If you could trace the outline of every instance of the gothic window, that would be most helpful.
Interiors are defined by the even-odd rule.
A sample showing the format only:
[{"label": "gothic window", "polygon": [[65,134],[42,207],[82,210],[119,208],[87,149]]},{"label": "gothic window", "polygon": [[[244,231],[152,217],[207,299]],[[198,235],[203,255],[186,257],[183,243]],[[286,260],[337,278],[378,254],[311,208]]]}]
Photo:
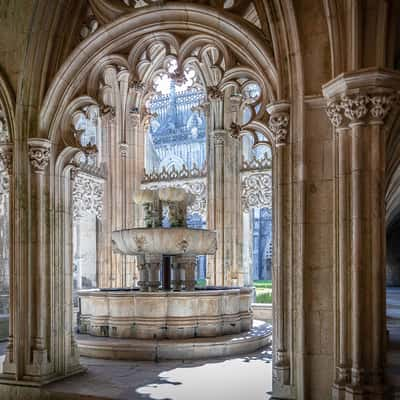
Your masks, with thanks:
[{"label": "gothic window", "polygon": [[[168,63],[167,72],[160,72],[153,80],[154,94],[147,104],[148,110],[152,117],[146,139],[146,159],[145,163],[146,177],[152,176],[151,181],[146,187],[154,188],[169,187],[180,187],[193,194],[197,198],[188,210],[187,222],[189,227],[201,229],[206,227],[206,206],[207,190],[205,173],[206,163],[206,126],[205,117],[198,107],[205,100],[205,91],[198,83],[195,71],[189,67],[184,70],[182,77],[177,76],[177,65],[176,60],[172,60]],[[198,257],[197,279],[205,279],[206,273],[206,263],[205,256]],[[164,216],[163,225],[168,227],[168,216]]]},{"label": "gothic window", "polygon": [[[243,223],[243,263],[253,281],[267,280],[268,282],[272,277],[272,162],[272,151],[270,146],[264,145],[253,147],[253,140],[251,136],[246,135],[242,137],[242,162],[241,173],[242,195]],[[257,134],[261,140],[261,134],[257,133]]]}]

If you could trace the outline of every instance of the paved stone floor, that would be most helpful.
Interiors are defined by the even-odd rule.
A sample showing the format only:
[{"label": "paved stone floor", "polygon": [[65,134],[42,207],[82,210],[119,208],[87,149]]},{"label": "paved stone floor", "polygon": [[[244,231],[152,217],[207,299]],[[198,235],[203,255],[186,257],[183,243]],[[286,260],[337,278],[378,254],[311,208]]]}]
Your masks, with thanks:
[{"label": "paved stone floor", "polygon": [[94,396],[94,398],[105,399],[135,400],[139,399],[170,400],[244,400],[264,400],[270,397],[266,394],[271,388],[271,351],[267,348],[246,356],[190,362],[144,362],[110,361],[82,358],[82,364],[88,368],[88,372],[48,386],[49,391],[61,393],[78,393],[84,396]]}]

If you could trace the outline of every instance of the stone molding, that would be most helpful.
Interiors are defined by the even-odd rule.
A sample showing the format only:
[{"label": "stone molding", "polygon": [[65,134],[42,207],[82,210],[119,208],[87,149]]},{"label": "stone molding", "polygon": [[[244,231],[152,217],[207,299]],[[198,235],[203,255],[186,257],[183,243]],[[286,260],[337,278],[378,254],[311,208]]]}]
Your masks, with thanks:
[{"label": "stone molding", "polygon": [[286,145],[288,139],[290,110],[290,104],[285,101],[277,101],[279,102],[272,103],[266,106],[266,110],[270,116],[268,120],[267,125],[269,129],[272,133],[274,137],[275,146],[277,147]]},{"label": "stone molding", "polygon": [[50,140],[37,138],[28,139],[29,152],[29,156],[32,172],[36,174],[43,174],[48,166],[50,160],[51,150],[51,144]]},{"label": "stone molding", "polygon": [[72,189],[73,218],[76,222],[86,214],[92,214],[101,220],[103,209],[104,185],[104,180],[85,173],[78,169],[75,169],[72,175],[73,182]]}]

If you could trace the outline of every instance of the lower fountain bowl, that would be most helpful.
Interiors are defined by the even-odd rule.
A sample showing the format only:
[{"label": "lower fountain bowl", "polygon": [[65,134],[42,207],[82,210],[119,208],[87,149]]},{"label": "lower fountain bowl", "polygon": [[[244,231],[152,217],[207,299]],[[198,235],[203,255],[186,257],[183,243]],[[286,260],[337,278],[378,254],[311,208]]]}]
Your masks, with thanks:
[{"label": "lower fountain bowl", "polygon": [[118,338],[151,339],[183,339],[201,337],[213,337],[236,334],[249,330],[252,325],[252,314],[251,310],[252,288],[220,288],[214,287],[200,290],[176,292],[141,292],[134,290],[84,290],[79,292],[80,300],[80,309],[78,327],[80,333],[95,336]]}]

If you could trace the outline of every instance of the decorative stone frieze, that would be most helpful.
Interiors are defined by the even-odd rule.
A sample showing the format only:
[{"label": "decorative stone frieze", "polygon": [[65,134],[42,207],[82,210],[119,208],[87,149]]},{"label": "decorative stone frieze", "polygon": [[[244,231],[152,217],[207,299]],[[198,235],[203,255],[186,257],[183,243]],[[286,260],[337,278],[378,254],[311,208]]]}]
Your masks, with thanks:
[{"label": "decorative stone frieze", "polygon": [[342,94],[339,99],[335,99],[330,101],[327,106],[327,115],[333,126],[337,128],[342,127],[346,127],[348,124],[356,122],[369,122],[371,121],[383,123],[389,112],[394,108],[399,106],[400,102],[400,96],[399,92],[386,92],[388,93],[352,94]]},{"label": "decorative stone frieze", "polygon": [[29,155],[31,167],[33,173],[42,174],[44,173],[49,163],[50,159],[50,151],[51,143],[46,139],[28,139],[29,151]]},{"label": "decorative stone frieze", "polygon": [[279,147],[280,146],[286,145],[288,136],[289,126],[289,114],[290,106],[288,102],[282,101],[277,102],[269,104],[266,109],[270,116],[267,125],[274,137],[275,141],[275,146]]},{"label": "decorative stone frieze", "polygon": [[97,177],[86,174],[79,170],[75,170],[73,177],[72,195],[73,207],[73,216],[74,220],[78,220],[86,214],[93,214],[101,220],[103,208],[104,184],[103,180]]},{"label": "decorative stone frieze", "polygon": [[242,205],[244,212],[248,212],[252,208],[272,208],[272,177],[271,172],[265,172],[263,173],[257,173],[243,176],[241,186],[242,186],[241,191]]},{"label": "decorative stone frieze", "polygon": [[270,157],[269,156],[266,152],[262,158],[258,158],[254,155],[251,159],[247,160],[243,159],[242,161],[241,172],[253,171],[264,170],[271,170],[272,168],[272,158]]},{"label": "decorative stone frieze", "polygon": [[205,163],[202,168],[198,168],[195,164],[191,169],[188,169],[186,165],[183,165],[181,169],[177,170],[174,165],[168,171],[164,166],[160,172],[154,172],[148,173],[146,172],[143,178],[142,183],[158,182],[165,181],[171,181],[176,180],[198,178],[205,177],[207,174],[207,167]]}]

